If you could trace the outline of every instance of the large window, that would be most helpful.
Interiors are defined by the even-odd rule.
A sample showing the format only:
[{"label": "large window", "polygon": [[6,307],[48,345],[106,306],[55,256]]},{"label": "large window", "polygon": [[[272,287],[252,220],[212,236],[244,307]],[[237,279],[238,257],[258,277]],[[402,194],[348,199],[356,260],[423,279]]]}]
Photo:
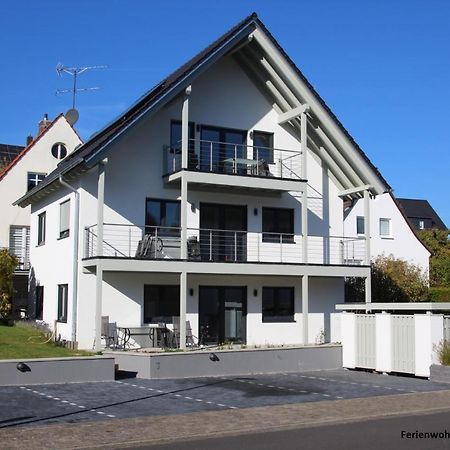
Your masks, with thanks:
[{"label": "large window", "polygon": [[178,201],[153,199],[146,199],[146,217],[145,222],[147,234],[156,234],[163,236],[178,236],[180,233],[180,202]]},{"label": "large window", "polygon": [[[181,151],[182,129],[182,125],[181,121],[172,121],[171,123],[170,146],[171,154],[180,155],[179,158],[181,158]],[[198,157],[195,153],[195,125],[193,122],[189,122],[188,127],[188,169],[198,169]],[[180,166],[181,168],[181,159],[179,159]]]},{"label": "large window", "polygon": [[62,284],[58,285],[58,304],[57,321],[59,322],[66,323],[67,321],[68,296],[68,285],[66,284]]},{"label": "large window", "polygon": [[180,315],[179,309],[180,301],[180,291],[179,286],[173,285],[144,285],[144,314],[143,323],[156,323],[161,322],[168,323],[172,323],[172,318]]},{"label": "large window", "polygon": [[41,245],[45,244],[46,226],[46,212],[44,212],[38,215],[38,230],[37,241],[37,245]]},{"label": "large window", "polygon": [[391,226],[391,220],[387,218],[380,218],[379,223],[379,233],[381,237],[391,237],[392,233]]},{"label": "large window", "polygon": [[263,242],[284,243],[294,243],[294,209],[274,208],[263,208],[262,211],[263,218],[262,219]]},{"label": "large window", "polygon": [[38,321],[43,319],[43,314],[44,294],[44,286],[37,286],[36,289],[35,311],[35,317]]},{"label": "large window", "polygon": [[70,200],[68,200],[60,204],[60,221],[59,236],[60,238],[64,238],[69,236],[70,228]]},{"label": "large window", "polygon": [[356,220],[357,234],[364,234],[365,232],[365,226],[364,217],[362,216],[357,216]]},{"label": "large window", "polygon": [[18,258],[19,262],[18,268],[21,270],[25,270],[29,268],[29,257],[30,235],[30,227],[24,226],[14,226],[10,226],[9,241],[9,251]]},{"label": "large window", "polygon": [[263,160],[269,164],[273,164],[274,160],[273,149],[273,133],[264,132],[258,131],[253,131],[253,159],[259,161]]},{"label": "large window", "polygon": [[289,322],[294,321],[294,287],[263,287],[262,296],[262,318],[263,322]]},{"label": "large window", "polygon": [[28,173],[27,180],[27,189],[28,191],[35,187],[36,186],[45,178],[46,174],[38,173]]}]

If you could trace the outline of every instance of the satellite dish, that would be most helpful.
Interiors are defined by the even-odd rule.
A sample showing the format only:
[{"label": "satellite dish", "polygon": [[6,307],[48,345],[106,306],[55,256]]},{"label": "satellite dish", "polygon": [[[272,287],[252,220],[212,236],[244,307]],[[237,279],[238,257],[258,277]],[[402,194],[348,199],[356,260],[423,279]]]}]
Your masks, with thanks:
[{"label": "satellite dish", "polygon": [[79,118],[79,114],[77,110],[74,108],[70,108],[65,115],[66,119],[71,126],[72,126],[76,123]]}]

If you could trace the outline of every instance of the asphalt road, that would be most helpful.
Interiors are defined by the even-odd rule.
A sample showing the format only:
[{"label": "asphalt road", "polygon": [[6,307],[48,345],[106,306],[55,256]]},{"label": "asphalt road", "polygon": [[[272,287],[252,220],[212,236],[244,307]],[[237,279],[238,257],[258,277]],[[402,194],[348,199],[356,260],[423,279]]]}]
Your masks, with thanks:
[{"label": "asphalt road", "polygon": [[165,380],[128,379],[102,383],[81,383],[50,385],[7,387],[0,387],[0,429],[26,425],[34,426],[61,423],[78,423],[102,420],[171,415],[189,413],[228,410],[278,405],[318,402],[329,400],[336,400],[443,390],[448,389],[448,385],[431,382],[427,380],[405,377],[388,376],[340,369],[336,370],[248,376]]},{"label": "asphalt road", "polygon": [[[227,450],[234,449],[257,450],[319,450],[323,449],[344,450],[353,449],[376,450],[382,449],[387,450],[393,449],[398,450],[434,450],[450,448],[450,412],[434,414],[407,416],[325,426],[275,431],[226,437],[204,439],[170,443],[162,445],[131,447],[121,447],[128,450],[140,450],[144,449],[159,450]],[[443,433],[448,430],[448,438],[437,438],[409,439],[401,437],[402,431],[415,433],[417,430],[424,432],[434,432]]]}]

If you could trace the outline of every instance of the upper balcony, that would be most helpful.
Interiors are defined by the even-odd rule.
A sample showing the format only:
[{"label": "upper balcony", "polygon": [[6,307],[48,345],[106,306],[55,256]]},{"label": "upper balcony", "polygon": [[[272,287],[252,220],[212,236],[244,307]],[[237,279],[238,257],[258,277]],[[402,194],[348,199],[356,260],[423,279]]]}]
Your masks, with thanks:
[{"label": "upper balcony", "polygon": [[[304,239],[301,235],[233,230],[187,228],[187,261],[197,262],[304,264],[302,253]],[[100,255],[107,258],[178,261],[181,259],[181,227],[159,227],[118,224],[103,224],[103,244],[100,252],[97,236],[97,225],[85,228],[85,258],[94,258]],[[365,258],[365,240],[361,238],[352,238],[332,236],[308,236],[307,242],[308,248],[308,264],[323,265],[341,265],[348,266],[363,265]]]},{"label": "upper balcony", "polygon": [[164,147],[163,167],[164,179],[167,184],[179,184],[181,180],[181,173],[185,172],[191,187],[212,187],[232,189],[246,189],[270,192],[295,191],[303,191],[306,187],[306,180],[301,179],[302,153],[298,151],[240,144],[193,139],[189,139],[187,161],[186,167],[183,168],[182,148],[181,141],[173,146]]}]

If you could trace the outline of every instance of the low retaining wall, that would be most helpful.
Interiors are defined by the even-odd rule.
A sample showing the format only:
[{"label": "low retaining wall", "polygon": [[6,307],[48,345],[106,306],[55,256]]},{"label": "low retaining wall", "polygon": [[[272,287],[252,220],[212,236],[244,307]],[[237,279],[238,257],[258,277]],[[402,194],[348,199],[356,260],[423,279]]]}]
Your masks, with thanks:
[{"label": "low retaining wall", "polygon": [[214,376],[245,375],[284,372],[296,372],[304,370],[337,369],[342,367],[342,349],[340,345],[322,345],[316,346],[269,349],[221,350],[205,350],[199,351],[156,353],[150,354],[134,352],[112,352],[107,354],[113,355],[120,370],[135,372],[137,377],[151,379]]},{"label": "low retaining wall", "polygon": [[[101,381],[114,381],[114,375],[115,363],[113,357],[109,356],[91,356],[93,357],[61,358],[27,359],[19,360],[0,360],[0,385],[25,385],[40,384]],[[21,363],[26,366],[20,366],[24,371],[20,371],[17,366]]]},{"label": "low retaining wall", "polygon": [[450,383],[450,366],[447,366],[434,364],[430,366],[430,381],[437,382],[446,383]]}]

